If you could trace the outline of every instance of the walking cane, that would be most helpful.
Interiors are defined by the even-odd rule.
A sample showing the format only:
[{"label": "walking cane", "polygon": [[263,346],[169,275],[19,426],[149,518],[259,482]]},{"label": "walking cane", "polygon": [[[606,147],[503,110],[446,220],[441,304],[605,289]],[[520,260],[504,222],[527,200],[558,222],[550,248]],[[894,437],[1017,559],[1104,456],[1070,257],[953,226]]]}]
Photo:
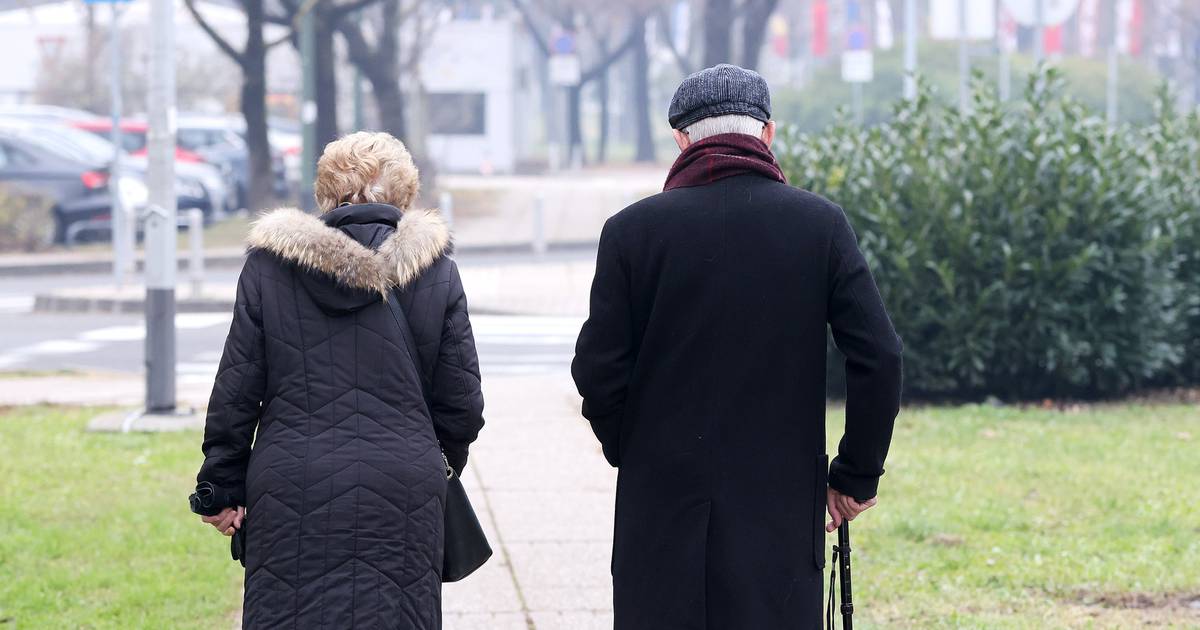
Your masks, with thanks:
[{"label": "walking cane", "polygon": [[835,626],[833,604],[837,587],[834,572],[839,574],[841,588],[840,609],[844,630],[853,630],[853,608],[851,582],[851,565],[850,556],[851,548],[849,538],[849,522],[844,520],[838,529],[838,544],[833,547],[833,555],[830,579],[830,589],[826,616],[827,630],[833,630]]}]

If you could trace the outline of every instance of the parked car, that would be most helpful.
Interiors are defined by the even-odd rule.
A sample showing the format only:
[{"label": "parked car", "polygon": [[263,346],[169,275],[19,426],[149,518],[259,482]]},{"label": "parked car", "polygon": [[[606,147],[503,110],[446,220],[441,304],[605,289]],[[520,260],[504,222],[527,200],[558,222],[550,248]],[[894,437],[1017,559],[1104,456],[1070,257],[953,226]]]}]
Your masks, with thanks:
[{"label": "parked car", "polygon": [[110,187],[116,185],[124,205],[139,210],[145,207],[148,192],[143,182],[135,176],[121,176],[117,182],[111,182],[107,161],[89,160],[86,155],[56,148],[27,130],[9,126],[0,127],[0,183],[22,194],[36,195],[49,201],[52,220],[47,226],[45,237],[47,243],[67,243],[73,241],[80,231],[110,222],[112,202]]},{"label": "parked car", "polygon": [[245,208],[249,177],[249,151],[243,137],[237,133],[226,118],[221,117],[194,115],[182,115],[178,117],[176,139],[178,148],[198,154],[206,161],[212,163],[229,164],[231,181],[236,198],[235,208]]},{"label": "parked car", "polygon": [[[176,151],[176,165],[207,163],[216,168],[225,182],[226,188],[236,194],[240,189],[238,172],[245,169],[239,169],[231,154],[218,151],[202,152],[190,149],[177,142]],[[128,119],[121,122],[121,142],[124,149],[134,158],[143,158],[147,155],[148,125],[147,121]],[[107,140],[111,140],[112,120],[98,117],[86,120],[74,120],[67,123],[74,127],[87,131]],[[233,202],[232,207],[224,208],[232,211],[241,206],[239,200]]]},{"label": "parked car", "polygon": [[[37,124],[0,119],[0,129],[39,145],[47,150],[84,163],[102,165],[107,174],[113,155],[113,144],[107,140],[84,131],[55,124]],[[220,175],[210,164],[176,162],[176,181],[177,207],[183,211],[194,208],[201,209],[208,222],[218,217],[218,212],[231,203],[230,196]],[[122,176],[144,181],[147,165],[144,157],[125,156],[122,162]],[[109,228],[110,212],[106,212],[76,227],[76,232],[84,229],[105,230]],[[64,235],[71,235],[69,229]]]}]

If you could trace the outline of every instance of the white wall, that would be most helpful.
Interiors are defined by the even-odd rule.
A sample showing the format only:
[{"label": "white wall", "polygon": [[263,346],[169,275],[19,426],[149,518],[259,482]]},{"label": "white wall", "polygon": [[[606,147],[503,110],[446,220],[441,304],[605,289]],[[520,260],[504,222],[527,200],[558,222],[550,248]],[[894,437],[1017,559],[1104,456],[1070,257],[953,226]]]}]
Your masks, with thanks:
[{"label": "white wall", "polygon": [[485,96],[485,133],[481,135],[442,135],[430,133],[428,137],[428,150],[440,169],[449,172],[512,172],[516,162],[516,80],[515,27],[507,20],[456,21],[439,24],[421,61],[421,78],[427,93],[452,92],[483,92]]}]

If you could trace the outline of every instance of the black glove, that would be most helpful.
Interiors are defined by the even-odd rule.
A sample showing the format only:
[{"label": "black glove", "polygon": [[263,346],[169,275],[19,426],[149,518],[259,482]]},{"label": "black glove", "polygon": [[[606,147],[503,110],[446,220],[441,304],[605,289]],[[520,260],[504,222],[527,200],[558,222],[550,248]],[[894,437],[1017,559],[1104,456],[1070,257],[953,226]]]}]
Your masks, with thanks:
[{"label": "black glove", "polygon": [[244,494],[244,489],[240,486],[236,488],[223,488],[215,485],[210,482],[206,481],[197,484],[195,492],[189,496],[189,503],[191,511],[201,516],[215,516],[226,508],[241,506],[245,505]]}]

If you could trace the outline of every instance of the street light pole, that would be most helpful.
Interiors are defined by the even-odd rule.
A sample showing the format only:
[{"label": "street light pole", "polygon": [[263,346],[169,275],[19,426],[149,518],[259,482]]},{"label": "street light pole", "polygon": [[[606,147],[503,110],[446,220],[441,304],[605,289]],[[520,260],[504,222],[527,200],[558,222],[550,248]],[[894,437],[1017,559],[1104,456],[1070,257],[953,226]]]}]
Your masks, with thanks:
[{"label": "street light pole", "polygon": [[148,169],[149,205],[146,223],[146,334],[145,351],[147,387],[146,394],[146,413],[174,412],[176,404],[175,359],[175,304],[177,208],[174,187],[176,109],[175,105],[174,0],[151,0],[151,65],[148,94]]},{"label": "street light pole", "polygon": [[917,98],[917,81],[916,76],[918,65],[917,42],[918,33],[917,22],[917,0],[905,0],[904,11],[905,39],[904,62],[905,71],[904,88],[904,98],[911,100]]},{"label": "street light pole", "polygon": [[1108,44],[1107,57],[1106,112],[1106,119],[1109,127],[1116,127],[1119,115],[1119,36],[1120,28],[1118,22],[1117,0],[1109,0],[1109,21],[1112,31]]},{"label": "street light pole", "polygon": [[959,83],[958,87],[959,95],[959,109],[964,112],[969,109],[970,102],[969,85],[970,65],[968,43],[967,0],[958,0],[958,28],[959,42],[958,51]]},{"label": "street light pole", "polygon": [[302,100],[300,113],[302,125],[302,157],[300,191],[300,207],[309,212],[315,208],[313,188],[315,177],[316,151],[316,131],[315,124],[317,116],[316,96],[315,21],[312,2],[307,2],[301,7],[300,26],[301,60],[302,66]]}]

